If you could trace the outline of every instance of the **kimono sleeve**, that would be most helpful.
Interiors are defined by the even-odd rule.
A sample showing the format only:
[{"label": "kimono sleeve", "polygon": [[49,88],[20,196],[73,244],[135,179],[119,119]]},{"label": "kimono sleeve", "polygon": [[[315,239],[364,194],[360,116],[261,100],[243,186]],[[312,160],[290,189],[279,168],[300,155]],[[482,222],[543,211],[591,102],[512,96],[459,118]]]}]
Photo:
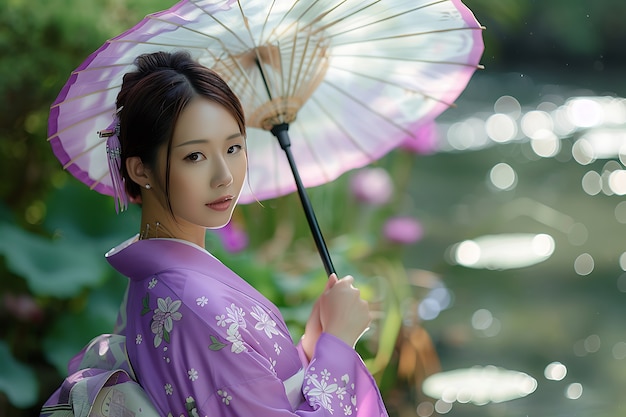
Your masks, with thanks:
[{"label": "kimono sleeve", "polygon": [[323,408],[335,416],[378,417],[388,416],[376,383],[369,371],[356,351],[341,340],[334,336],[323,332],[316,345],[315,352],[306,370],[303,386],[303,393],[310,406]]},{"label": "kimono sleeve", "polygon": [[[177,374],[172,383],[170,393],[164,392],[173,415],[181,415],[180,405],[184,405],[191,416],[249,417],[254,416],[272,417],[287,416],[304,416],[317,417],[344,416],[379,417],[387,415],[375,382],[354,350],[338,339],[330,335],[323,334],[318,344],[318,351],[305,371],[302,386],[302,400],[295,408],[288,398],[284,382],[274,372],[275,363],[264,351],[255,349],[255,332],[248,326],[240,326],[235,333],[232,325],[225,327],[214,325],[197,316],[187,317],[189,333],[178,335],[188,341],[178,354],[174,354],[174,345],[168,366]],[[292,344],[293,351],[280,354],[298,355]]]}]

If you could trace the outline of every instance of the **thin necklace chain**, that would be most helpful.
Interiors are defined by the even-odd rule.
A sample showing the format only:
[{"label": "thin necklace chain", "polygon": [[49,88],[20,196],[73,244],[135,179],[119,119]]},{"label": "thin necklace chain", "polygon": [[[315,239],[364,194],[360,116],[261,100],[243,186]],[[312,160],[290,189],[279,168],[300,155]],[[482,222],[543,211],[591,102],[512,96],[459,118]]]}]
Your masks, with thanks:
[{"label": "thin necklace chain", "polygon": [[148,222],[145,226],[140,233],[139,239],[143,240],[155,238],[172,238],[173,236],[161,223],[157,221],[152,228]]}]

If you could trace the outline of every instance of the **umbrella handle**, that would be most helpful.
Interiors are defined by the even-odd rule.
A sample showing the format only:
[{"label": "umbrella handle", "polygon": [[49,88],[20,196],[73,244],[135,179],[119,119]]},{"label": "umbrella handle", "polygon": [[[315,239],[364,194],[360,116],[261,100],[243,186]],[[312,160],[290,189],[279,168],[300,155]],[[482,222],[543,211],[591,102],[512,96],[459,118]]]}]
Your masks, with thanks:
[{"label": "umbrella handle", "polygon": [[289,124],[285,123],[275,125],[270,132],[277,138],[281,147],[286,155],[296,183],[297,189],[305,214],[307,220],[319,253],[328,276],[336,272],[334,267],[326,244],[321,231],[312,206],[305,188],[301,180],[291,149],[291,144],[288,132]]}]

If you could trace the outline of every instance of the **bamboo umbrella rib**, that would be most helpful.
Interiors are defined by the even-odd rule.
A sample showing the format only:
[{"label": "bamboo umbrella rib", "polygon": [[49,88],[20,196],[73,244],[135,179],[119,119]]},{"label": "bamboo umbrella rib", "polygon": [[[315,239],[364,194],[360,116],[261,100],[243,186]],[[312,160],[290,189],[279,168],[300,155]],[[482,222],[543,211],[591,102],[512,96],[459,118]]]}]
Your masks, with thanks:
[{"label": "bamboo umbrella rib", "polygon": [[304,129],[300,128],[298,137],[303,140],[301,141],[313,157],[316,167],[319,168],[324,179],[324,183],[331,181],[331,176],[328,174],[326,166],[323,162],[324,158],[318,154],[319,147],[315,146],[313,138],[312,140],[310,135],[306,133]]},{"label": "bamboo umbrella rib", "polygon": [[[254,84],[245,70],[241,65],[241,63],[237,60],[235,56],[230,53],[231,52],[225,51],[229,54],[227,55],[229,59],[234,65],[232,66],[228,65],[224,65],[223,68],[230,71],[234,79],[238,75],[236,70],[238,70],[245,82],[249,85],[254,86]],[[254,94],[263,104],[264,100],[259,94],[261,94],[254,88],[251,89]],[[214,55],[212,51],[207,50],[207,52],[217,59],[219,59],[219,62],[225,62],[223,60]]]},{"label": "bamboo umbrella rib", "polygon": [[[311,57],[307,62],[302,75],[303,79],[307,79],[310,81],[300,86],[303,87],[307,87],[302,96],[304,100],[314,92],[310,89],[317,86],[320,71],[326,72],[327,68],[327,62],[324,55],[319,51],[322,47],[317,41],[314,45],[314,51],[311,55]],[[304,64],[304,58],[301,63],[302,68]],[[293,95],[297,95],[297,91],[294,91]],[[320,57],[317,59],[313,59],[313,57]]]},{"label": "bamboo umbrella rib", "polygon": [[378,59],[386,61],[420,62],[427,64],[436,64],[449,65],[462,66],[479,69],[484,69],[484,66],[479,64],[473,64],[465,62],[449,61],[439,61],[422,59],[414,58],[398,57],[384,56],[380,56],[357,54],[339,54],[333,53],[333,58],[341,57],[348,58],[358,58],[375,60]]},{"label": "bamboo umbrella rib", "polygon": [[[87,73],[91,71],[99,71],[105,69],[123,67],[125,67],[132,64],[132,62],[129,62],[125,63],[118,63],[106,65],[101,65],[93,67],[88,67],[80,70],[76,70],[72,71],[71,75],[78,75],[83,73]],[[111,40],[109,40],[105,43],[111,43]]]},{"label": "bamboo umbrella rib", "polygon": [[146,42],[139,42],[132,40],[121,39],[117,40],[110,41],[110,43],[121,43],[119,44],[127,43],[135,45],[144,45],[164,47],[177,47],[187,49],[189,50],[194,49],[205,51],[203,50],[207,49],[203,46],[181,45],[176,43],[154,42],[144,41]]},{"label": "bamboo umbrella rib", "polygon": [[333,67],[334,69],[347,72],[353,75],[369,79],[388,85],[400,88],[404,90],[418,94],[424,97],[435,101],[441,103],[450,107],[454,106],[454,103],[449,103],[431,95],[427,94],[421,90],[414,89],[395,82],[392,82],[386,79],[372,76],[355,71],[342,68],[338,67]]},{"label": "bamboo umbrella rib", "polygon": [[[284,77],[282,76],[282,72],[276,71],[271,71],[267,75],[271,76],[271,80],[269,83],[275,91],[277,96],[284,96]],[[280,49],[281,45],[279,44],[275,45],[278,52],[277,56],[275,57],[276,54],[271,53],[271,50],[268,49],[267,58],[264,62],[262,56],[260,58],[261,65],[265,63],[272,68],[278,68],[282,71],[282,62]]]},{"label": "bamboo umbrella rib", "polygon": [[[353,146],[370,159],[374,158],[375,156],[361,145],[361,141],[351,132],[345,127],[345,123],[343,123],[338,119],[337,115],[333,114],[316,98],[312,98],[311,102],[315,104],[329,121],[330,121],[332,125],[336,126],[343,134]],[[321,158],[317,158],[318,162]]]},{"label": "bamboo umbrella rib", "polygon": [[[175,23],[168,20],[162,19],[154,15],[149,15],[145,18],[153,21],[160,22],[173,27],[190,32],[194,33],[204,38],[208,38],[216,41],[223,45],[219,38],[198,30],[189,27],[184,25]],[[206,14],[211,17],[214,21],[227,30],[246,48],[247,46],[243,40],[213,16],[203,11]],[[112,39],[107,42],[126,42],[138,44],[159,45],[159,43],[145,42],[138,42],[133,40],[123,39]],[[188,45],[184,45],[185,48],[198,49],[204,49],[201,47],[197,47]],[[161,44],[164,46],[183,46],[176,44]]]},{"label": "bamboo umbrella rib", "polygon": [[[207,11],[197,5],[195,1],[191,3],[198,8],[201,12],[209,17],[222,27],[227,31],[245,47],[248,46],[233,30],[218,19],[212,14],[207,12]],[[197,32],[210,38],[214,39],[216,38],[205,33]],[[187,27],[182,27],[185,28]],[[198,31],[193,31],[196,32]]]},{"label": "bamboo umbrella rib", "polygon": [[[316,55],[311,55],[307,65],[305,66],[305,59],[307,56],[307,52],[309,49],[311,38],[307,36],[302,53],[302,59],[299,60],[299,64],[294,84],[294,92],[290,95],[295,95],[297,87],[301,85],[301,80],[306,80],[306,75],[309,71],[314,65],[315,60],[312,58]],[[319,45],[317,42],[312,49],[316,50]]]},{"label": "bamboo umbrella rib", "polygon": [[69,161],[63,165],[63,169],[67,169],[68,167],[72,165],[79,159],[85,155],[92,151],[98,147],[103,145],[106,141],[105,140],[101,140],[90,146],[75,156]]},{"label": "bamboo umbrella rib", "polygon": [[105,173],[96,179],[95,179],[93,184],[89,187],[91,191],[92,190],[95,189],[104,179],[110,176],[110,172],[107,170]]},{"label": "bamboo umbrella rib", "polygon": [[334,125],[341,131],[354,147],[358,149],[365,155],[370,159],[375,157],[368,150],[363,147],[358,139],[349,131],[345,128],[343,123],[340,123],[334,114],[330,113],[322,103],[315,97],[311,97],[311,103],[315,103],[320,110],[327,118]]},{"label": "bamboo umbrella rib", "polygon": [[[333,46],[341,46],[357,44],[367,42],[367,43],[374,42],[398,39],[421,36],[439,33],[453,32],[458,31],[463,31],[484,30],[484,27],[456,27],[454,28],[448,28],[429,31],[398,35],[376,38],[372,38],[357,40],[352,40],[342,43],[341,42],[333,43]],[[331,35],[330,37],[335,37]]]},{"label": "bamboo umbrella rib", "polygon": [[120,87],[120,84],[102,89],[96,90],[94,90],[88,93],[80,95],[77,95],[70,98],[68,98],[51,106],[51,109],[58,107],[59,107],[63,104],[69,103],[78,100],[92,96],[98,93],[101,93],[116,89]]},{"label": "bamboo umbrella rib", "polygon": [[[268,24],[270,15],[272,14],[272,10],[273,10],[276,3],[276,0],[272,0],[272,1],[267,14],[266,13],[265,18],[259,35],[259,39],[261,43],[263,43],[264,35],[266,29]],[[241,3],[239,2],[240,7],[241,7]]]},{"label": "bamboo umbrella rib", "polygon": [[[53,135],[47,138],[47,142],[51,140],[63,133],[73,128],[85,123],[96,119],[101,116],[108,114],[114,109],[114,105],[110,108],[108,108],[103,111],[92,116],[88,118],[83,119],[75,123],[69,125],[61,130],[56,131]],[[104,125],[103,129],[107,127]]]},{"label": "bamboo umbrella rib", "polygon": [[[347,129],[338,116],[333,114],[324,106],[317,99],[316,103],[322,110],[325,115],[334,125],[338,127],[352,145],[363,155],[364,155],[366,160],[371,161],[378,159],[379,155],[374,154],[368,149],[364,147],[360,139],[352,132]],[[320,158],[322,161],[324,157],[323,155]],[[319,148],[318,152],[322,150]]]},{"label": "bamboo umbrella rib", "polygon": [[[228,49],[221,39],[220,37],[213,36],[208,33],[197,30],[184,25],[174,23],[170,21],[156,17],[155,15],[149,15],[145,18],[173,26],[179,29],[194,33],[201,37],[210,39],[219,43],[223,50],[227,51]],[[125,43],[123,42],[132,43],[139,45],[148,45],[174,47],[180,47],[186,49],[199,49],[203,51],[207,51],[207,47],[202,46],[182,45],[173,43],[169,44],[168,43],[150,42],[138,42],[133,40],[121,39],[114,39],[106,42],[110,43]],[[208,13],[200,8],[201,11],[234,36],[244,49],[249,48],[249,45],[221,21],[215,18],[215,16]],[[193,3],[196,7],[198,6],[194,3]]]},{"label": "bamboo umbrella rib", "polygon": [[[368,8],[369,8],[380,2],[382,0],[377,0],[373,2],[353,11],[349,14],[345,16],[337,18],[336,20],[331,21],[328,23],[316,28],[317,32],[321,32],[339,23],[342,23],[349,18],[359,13],[361,13]],[[333,11],[340,7],[340,6],[346,2],[344,1],[322,14],[317,18],[310,22],[309,22],[307,26],[313,27],[313,25],[317,23]]]},{"label": "bamboo umbrella rib", "polygon": [[[293,19],[291,23],[284,27],[280,33],[277,32],[277,30],[285,21],[289,15],[294,10],[296,5],[302,1],[300,0],[295,0],[292,5],[290,9],[283,15],[279,23],[275,27],[270,35],[270,37],[280,38],[294,26],[299,24],[303,19],[307,12],[316,6],[321,0],[310,1],[307,9],[300,14],[300,15]],[[348,0],[343,0],[334,6],[330,9],[326,11],[322,11],[318,12],[315,19],[308,23],[304,28],[308,28],[322,19],[328,14],[346,2]]]},{"label": "bamboo umbrella rib", "polygon": [[[289,74],[287,78],[287,92],[290,92],[292,89],[292,84],[295,85],[296,83],[294,79],[293,81],[294,62],[295,48],[291,48],[291,56],[289,68]],[[297,29],[293,31],[293,42],[295,46],[297,43],[297,38],[299,30]],[[298,28],[297,24],[295,28]]]},{"label": "bamboo umbrella rib", "polygon": [[[274,66],[278,65],[280,69],[280,79],[279,79],[281,91],[283,94],[283,96],[286,91],[288,91],[288,80],[286,80],[286,77],[282,76],[283,75],[285,70],[283,60],[282,60],[280,55],[279,55],[278,59],[278,63],[274,62],[269,63]],[[278,41],[276,45],[280,54],[281,46],[280,41]],[[271,53],[270,56],[272,56]]]},{"label": "bamboo umbrella rib", "polygon": [[[276,23],[268,35],[267,39],[269,44],[269,39],[273,38],[273,37],[277,39],[281,37],[281,36],[277,34],[276,30],[281,26],[287,17],[293,10],[296,6],[300,0],[295,0],[291,5],[290,9],[285,12],[282,16],[279,22]],[[292,23],[285,28],[283,32],[289,29],[294,24],[299,20],[295,19]],[[268,19],[274,4],[273,2],[272,7],[268,13],[267,17]],[[264,43],[265,39],[261,37],[260,41]],[[315,1],[316,4],[318,0]]]},{"label": "bamboo umbrella rib", "polygon": [[[249,22],[245,15],[240,1],[238,0],[238,4],[241,15],[242,20],[252,43],[254,52],[257,60],[259,69],[262,74],[264,80],[268,79],[268,75],[263,65],[261,65],[262,60],[259,51],[258,46],[254,38],[254,35],[250,27]],[[272,100],[272,94],[269,86],[266,84],[268,89],[269,99]]]},{"label": "bamboo umbrella rib", "polygon": [[[401,12],[391,16],[388,16],[379,20],[375,21],[341,32],[332,35],[332,37],[340,36],[341,35],[370,26],[381,23],[385,21],[391,20],[425,8],[431,7],[441,3],[447,2],[450,0],[437,0],[437,1],[416,7],[412,9]],[[324,30],[341,22],[347,18],[345,17],[337,20],[329,23],[328,25],[319,28],[319,30]],[[364,9],[372,6],[381,0],[378,0],[363,8]],[[353,12],[350,16],[361,11],[361,10]]]},{"label": "bamboo umbrella rib", "polygon": [[359,105],[375,116],[382,119],[399,130],[407,134],[407,135],[414,136],[414,133],[397,123],[388,117],[381,114],[371,108],[365,103],[342,88],[331,82],[327,80],[324,80],[323,83],[333,88],[343,95],[350,99],[355,103]]}]

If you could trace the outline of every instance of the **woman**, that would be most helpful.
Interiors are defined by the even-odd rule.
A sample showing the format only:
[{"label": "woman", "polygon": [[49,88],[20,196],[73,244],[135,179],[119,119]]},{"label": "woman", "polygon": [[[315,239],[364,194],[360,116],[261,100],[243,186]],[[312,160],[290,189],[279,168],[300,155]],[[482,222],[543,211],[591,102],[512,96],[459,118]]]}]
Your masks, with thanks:
[{"label": "woman", "polygon": [[295,347],[278,308],[204,249],[206,228],[220,228],[229,222],[246,177],[247,165],[245,121],[241,105],[224,81],[214,72],[193,61],[187,53],[156,53],[137,57],[137,71],[126,74],[117,101],[119,125],[114,127],[120,146],[110,145],[110,158],[120,158],[121,178],[113,182],[126,185],[124,195],[142,203],[141,233],[105,254],[110,264],[130,280],[117,334],[99,337],[69,364],[72,375],[43,408],[42,415],[53,415],[56,410],[71,408],[76,415],[114,415],[126,414],[173,416],[248,416],[329,415],[375,416],[387,415],[376,384],[353,347],[370,322],[369,310],[349,276],[339,279],[333,275],[314,306],[301,342]]}]

